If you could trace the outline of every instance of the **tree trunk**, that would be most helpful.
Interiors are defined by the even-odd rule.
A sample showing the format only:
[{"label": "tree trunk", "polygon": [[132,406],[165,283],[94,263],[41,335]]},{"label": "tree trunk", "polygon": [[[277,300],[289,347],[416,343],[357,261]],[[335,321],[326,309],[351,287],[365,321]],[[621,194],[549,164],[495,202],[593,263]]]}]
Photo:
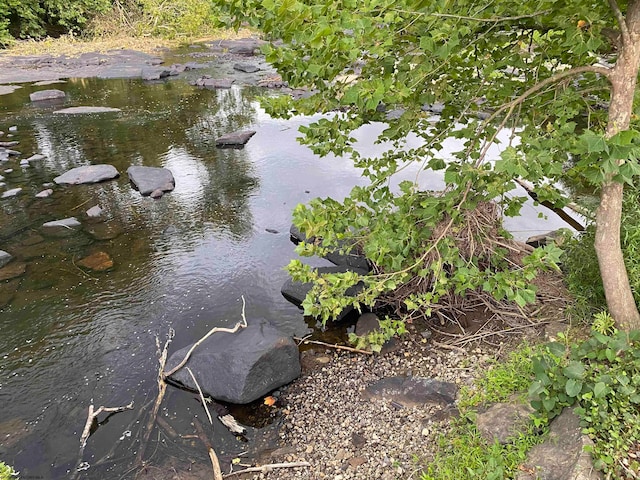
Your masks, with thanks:
[{"label": "tree trunk", "polygon": [[[625,330],[640,329],[640,316],[631,290],[622,252],[620,234],[623,194],[623,185],[610,178],[602,186],[599,206],[596,213],[596,226],[595,247],[609,311],[619,328]],[[617,62],[610,75],[611,87],[611,96],[606,134],[607,138],[629,128],[635,90],[640,62],[640,1],[633,1],[628,4],[626,23],[628,35],[620,50]]]}]

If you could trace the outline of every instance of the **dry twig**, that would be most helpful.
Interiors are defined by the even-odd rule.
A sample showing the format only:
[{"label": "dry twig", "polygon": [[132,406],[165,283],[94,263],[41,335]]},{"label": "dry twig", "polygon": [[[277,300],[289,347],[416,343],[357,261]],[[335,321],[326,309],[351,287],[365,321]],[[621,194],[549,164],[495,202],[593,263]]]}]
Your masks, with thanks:
[{"label": "dry twig", "polygon": [[373,355],[373,352],[365,350],[334,344],[331,344],[319,341],[309,340],[305,338],[293,337],[295,341],[299,342],[298,345],[302,343],[307,344],[312,344],[319,345],[340,350],[369,355]]},{"label": "dry twig", "polygon": [[224,475],[224,479],[225,478],[246,473],[255,472],[260,472],[264,473],[275,469],[282,468],[309,467],[311,463],[307,462],[292,462],[290,463],[278,463],[265,465],[257,467],[251,467],[246,469],[233,472]]}]

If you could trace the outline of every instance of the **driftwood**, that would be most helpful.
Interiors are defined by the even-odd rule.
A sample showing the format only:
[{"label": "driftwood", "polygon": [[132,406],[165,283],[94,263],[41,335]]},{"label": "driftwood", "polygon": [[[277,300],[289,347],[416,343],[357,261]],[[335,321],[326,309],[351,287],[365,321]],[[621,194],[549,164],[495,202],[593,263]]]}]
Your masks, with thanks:
[{"label": "driftwood", "polygon": [[194,425],[196,429],[198,437],[205,446],[206,447],[212,464],[214,480],[222,480],[223,478],[218,458],[202,426],[198,420],[194,418]]},{"label": "driftwood", "polygon": [[331,344],[319,341],[309,340],[305,337],[306,338],[293,337],[295,341],[297,341],[299,346],[302,343],[306,344],[310,344],[319,345],[335,349],[357,353],[370,355],[374,352],[365,350],[344,346],[335,344]]},{"label": "driftwood", "polygon": [[311,466],[309,462],[292,462],[288,463],[281,463],[269,464],[261,466],[253,467],[229,473],[224,475],[224,478],[226,478],[237,475],[254,472],[260,472],[264,473],[275,469],[284,468],[307,467]]}]

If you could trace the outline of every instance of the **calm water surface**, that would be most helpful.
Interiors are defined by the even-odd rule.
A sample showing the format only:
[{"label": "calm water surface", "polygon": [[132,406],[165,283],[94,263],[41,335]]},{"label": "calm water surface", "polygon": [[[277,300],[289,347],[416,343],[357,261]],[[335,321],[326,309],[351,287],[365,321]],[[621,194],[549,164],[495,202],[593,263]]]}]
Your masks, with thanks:
[{"label": "calm water surface", "polygon": [[[310,329],[298,310],[280,296],[280,287],[287,278],[283,268],[295,254],[288,235],[292,207],[315,196],[343,197],[360,181],[359,172],[342,159],[319,159],[296,143],[297,127],[310,119],[273,120],[257,106],[257,89],[199,90],[180,80],[149,84],[136,80],[110,80],[82,79],[54,86],[67,92],[65,103],[52,106],[32,106],[28,94],[43,87],[27,86],[0,98],[0,130],[18,126],[13,138],[25,158],[36,152],[48,157],[26,169],[19,166],[19,158],[0,163],[6,188],[23,187],[22,195],[0,201],[0,247],[26,266],[26,274],[0,284],[0,458],[22,472],[22,478],[68,478],[78,462],[79,441],[89,404],[116,406],[134,401],[135,410],[111,416],[89,439],[79,478],[133,478],[130,470],[149,408],[144,405],[155,399],[157,366],[155,337],[164,339],[170,327],[176,330],[171,352],[197,340],[213,326],[234,324],[240,317],[242,296],[246,297],[246,316],[266,318],[288,334],[305,335]],[[208,471],[206,452],[198,441],[174,440],[156,431],[145,455],[151,465],[193,472],[194,478]],[[249,426],[246,443],[236,439],[219,424],[214,426],[214,444],[223,464],[260,441],[268,429],[262,428],[270,413],[260,403],[233,411]],[[34,199],[45,183],[72,167],[95,163],[111,163],[122,173],[118,179],[95,185],[53,187],[55,193],[47,199]],[[132,165],[167,167],[176,179],[176,189],[159,200],[143,197],[130,186],[125,170]],[[181,435],[193,434],[192,417],[206,418],[193,394],[169,387],[161,413]],[[534,225],[537,212],[529,205],[526,219],[511,220],[510,227],[521,237],[565,225],[555,218]],[[43,222],[75,216],[83,223],[82,231],[62,238],[45,237],[40,228]],[[246,127],[258,132],[243,150],[216,150],[215,137]],[[99,250],[112,256],[115,267],[103,273],[85,272],[75,262]],[[56,108],[82,105],[97,105],[122,108],[120,113],[69,116],[52,114]],[[371,143],[382,126],[374,125],[358,131],[362,150],[374,154],[384,148]],[[90,222],[83,212],[97,204],[104,210],[102,222]],[[438,188],[441,176],[425,177],[424,187]],[[403,173],[414,179],[415,169]]]}]

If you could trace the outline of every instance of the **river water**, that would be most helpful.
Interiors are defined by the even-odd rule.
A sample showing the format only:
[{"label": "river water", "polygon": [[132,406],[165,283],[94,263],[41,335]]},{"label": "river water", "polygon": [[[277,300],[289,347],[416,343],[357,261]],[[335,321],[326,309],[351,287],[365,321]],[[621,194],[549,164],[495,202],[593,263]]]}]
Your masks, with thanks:
[{"label": "river water", "polygon": [[[346,159],[318,158],[296,142],[297,128],[310,119],[273,120],[260,109],[257,99],[261,89],[235,87],[228,90],[199,90],[181,79],[155,83],[132,80],[73,79],[55,86],[68,94],[63,105],[35,106],[29,102],[29,93],[41,88],[26,84],[13,94],[0,96],[0,131],[16,125],[13,138],[1,137],[0,141],[17,140],[23,156],[0,163],[5,189],[23,187],[21,195],[0,201],[0,247],[26,266],[24,275],[0,283],[0,459],[20,470],[23,478],[67,479],[82,460],[80,478],[134,478],[132,466],[151,401],[155,400],[157,367],[156,336],[163,342],[170,327],[176,331],[170,352],[197,340],[213,326],[234,324],[240,317],[242,295],[246,300],[246,316],[266,318],[287,334],[304,335],[314,330],[315,322],[305,321],[298,309],[281,298],[280,287],[287,277],[283,268],[295,254],[288,234],[293,206],[316,196],[344,197],[362,179]],[[208,462],[205,449],[197,440],[172,439],[158,430],[152,436],[146,455],[149,465],[182,471],[181,478],[198,477]],[[275,411],[259,403],[232,410],[249,427],[245,441],[238,440],[219,424],[214,426],[213,442],[224,465],[266,436]],[[122,173],[118,179],[95,185],[55,187],[53,195],[43,200],[33,197],[53,178],[71,168],[92,163],[111,163]],[[142,196],[131,187],[125,172],[130,165],[168,167],[176,179],[176,189],[158,200]],[[180,435],[193,434],[192,418],[206,418],[194,395],[169,386],[161,414]],[[133,401],[134,410],[113,415],[93,433],[81,458],[78,444],[90,405],[120,406]],[[528,204],[524,218],[512,220],[510,226],[520,238],[565,225],[551,214],[548,220],[537,219],[538,211]],[[61,238],[45,236],[39,229],[44,222],[75,216],[84,224],[81,231]],[[215,149],[215,137],[247,127],[258,131],[244,149]],[[101,250],[113,258],[114,267],[106,272],[87,272],[76,265],[78,260]],[[56,108],[81,105],[96,105],[122,108],[120,113],[69,116],[52,114]],[[381,125],[371,125],[357,132],[362,151],[373,154],[385,148],[372,143]],[[97,204],[104,210],[103,221],[91,223],[83,212]],[[39,152],[47,157],[23,169],[18,160]],[[424,187],[435,188],[442,184],[440,175],[424,178]],[[416,170],[407,169],[402,174],[414,179]]]}]

